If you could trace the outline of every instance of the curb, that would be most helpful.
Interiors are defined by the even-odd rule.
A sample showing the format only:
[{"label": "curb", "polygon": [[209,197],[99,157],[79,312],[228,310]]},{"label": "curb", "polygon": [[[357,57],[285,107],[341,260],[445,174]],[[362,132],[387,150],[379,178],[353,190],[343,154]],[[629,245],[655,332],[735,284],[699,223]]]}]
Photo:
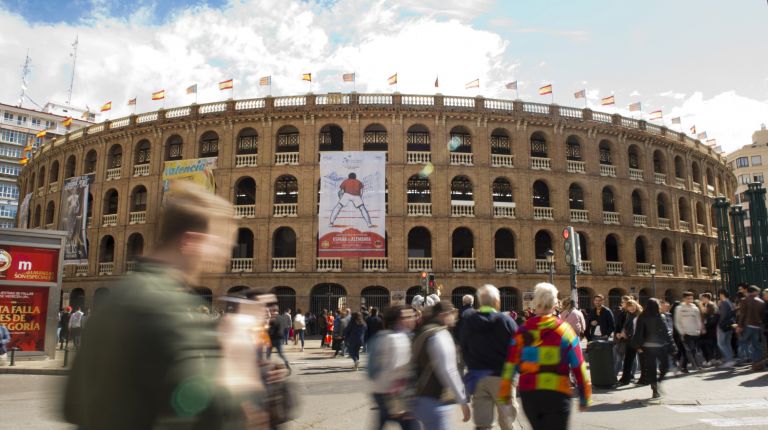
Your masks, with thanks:
[{"label": "curb", "polygon": [[0,374],[6,374],[29,375],[46,375],[61,376],[65,376],[69,374],[69,369],[61,368],[58,369],[54,368],[42,368],[38,369],[32,368],[16,368],[2,367],[0,370]]}]

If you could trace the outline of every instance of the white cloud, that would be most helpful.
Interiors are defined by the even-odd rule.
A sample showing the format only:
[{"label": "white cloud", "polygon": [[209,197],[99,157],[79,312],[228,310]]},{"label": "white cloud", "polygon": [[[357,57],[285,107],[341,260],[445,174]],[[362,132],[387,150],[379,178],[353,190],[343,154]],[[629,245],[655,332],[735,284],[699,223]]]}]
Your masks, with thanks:
[{"label": "white cloud", "polygon": [[637,90],[633,90],[629,95],[630,97],[634,97],[639,96],[641,95],[639,91]]},{"label": "white cloud", "polygon": [[687,94],[683,93],[678,93],[671,90],[664,92],[658,94],[659,96],[673,98],[677,100],[683,100]]}]

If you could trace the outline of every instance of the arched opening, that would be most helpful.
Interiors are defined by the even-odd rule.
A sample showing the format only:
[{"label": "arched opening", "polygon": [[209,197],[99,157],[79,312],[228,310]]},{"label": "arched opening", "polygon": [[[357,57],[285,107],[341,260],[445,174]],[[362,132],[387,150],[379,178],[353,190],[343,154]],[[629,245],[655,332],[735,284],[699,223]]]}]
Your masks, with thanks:
[{"label": "arched opening", "polygon": [[577,291],[578,301],[578,305],[580,310],[587,310],[593,308],[593,298],[594,292],[589,288],[583,287],[579,287]]},{"label": "arched opening", "polygon": [[422,292],[422,287],[420,286],[411,286],[406,292],[406,305],[410,306],[412,303],[413,299],[416,295],[420,295],[424,292]]},{"label": "arched opening", "polygon": [[54,223],[55,215],[55,205],[53,201],[49,201],[46,208],[45,217],[45,225],[48,226],[53,224]]},{"label": "arched opening", "polygon": [[202,134],[199,143],[199,157],[202,158],[213,157],[217,157],[219,152],[219,137],[217,133],[213,131],[207,131]]},{"label": "arched opening", "polygon": [[451,182],[451,201],[473,201],[473,187],[471,181],[465,176],[460,175],[453,178]]},{"label": "arched opening", "polygon": [[425,176],[413,175],[407,180],[407,203],[431,203],[431,188],[429,179]]},{"label": "arched opening", "polygon": [[691,170],[692,178],[694,183],[701,184],[701,173],[698,162],[694,161],[691,164]]},{"label": "arched opening", "polygon": [[519,298],[518,290],[513,287],[499,287],[500,297],[500,312],[520,311]]},{"label": "arched opening", "polygon": [[464,153],[472,153],[471,136],[469,130],[462,126],[457,126],[452,128],[449,134],[449,150],[453,152]]},{"label": "arched opening", "polygon": [[699,248],[700,266],[701,268],[705,268],[708,269],[711,267],[710,260],[709,252],[708,248],[706,244],[701,244]]},{"label": "arched opening", "polygon": [[576,183],[572,183],[569,188],[569,208],[573,210],[585,210],[585,205],[584,194],[582,188]]},{"label": "arched opening", "polygon": [[114,262],[114,251],[115,243],[114,239],[111,235],[107,235],[102,238],[99,251],[99,262],[101,263]]},{"label": "arched opening", "polygon": [[[581,257],[582,261],[590,261],[589,257],[588,238],[585,232],[579,232],[578,235]],[[583,270],[591,271],[591,269],[582,267],[582,271]]]},{"label": "arched opening", "polygon": [[615,235],[609,234],[605,240],[605,253],[606,261],[613,262],[617,262],[621,261],[620,256],[620,252],[618,240]]},{"label": "arched opening", "polygon": [[361,305],[369,308],[373,306],[381,310],[389,307],[390,301],[390,293],[385,287],[379,286],[367,286],[361,292]]},{"label": "arched opening", "polygon": [[599,161],[601,165],[613,165],[611,148],[612,144],[606,140],[602,140],[599,144]]},{"label": "arched opening", "polygon": [[680,156],[676,156],[674,160],[675,168],[675,177],[681,179],[685,178],[685,166],[683,158]]},{"label": "arched opening", "polygon": [[668,303],[673,304],[680,299],[680,295],[673,289],[667,289],[664,294],[664,298]]},{"label": "arched opening", "polygon": [[316,315],[321,315],[324,308],[330,311],[338,310],[342,308],[346,308],[346,299],[347,293],[344,287],[338,284],[328,283],[314,285],[310,293],[310,311]]},{"label": "arched opening", "polygon": [[615,203],[613,190],[607,186],[602,189],[602,207],[604,212],[617,212]]},{"label": "arched opening", "polygon": [[120,168],[122,164],[122,145],[116,144],[111,146],[108,152],[108,164],[107,169],[113,169]]},{"label": "arched opening", "polygon": [[532,189],[533,193],[533,207],[551,207],[550,202],[549,190],[547,185],[544,181],[538,180],[534,182]]},{"label": "arched opening", "polygon": [[363,151],[382,151],[386,152],[388,149],[388,137],[386,128],[380,124],[376,123],[367,126],[364,131],[363,138]]},{"label": "arched opening", "polygon": [[512,155],[511,145],[511,141],[509,133],[506,129],[502,128],[497,128],[492,131],[490,140],[491,146],[491,153],[501,155]]},{"label": "arched opening", "polygon": [[683,244],[683,265],[687,267],[693,267],[694,263],[694,253],[693,248],[690,242],[686,241]]},{"label": "arched opening", "polygon": [[552,240],[551,236],[549,232],[545,230],[541,230],[536,233],[535,238],[535,259],[540,260],[546,259],[546,255],[547,251],[552,249]]},{"label": "arched opening", "polygon": [[298,201],[298,195],[299,191],[298,186],[298,182],[294,176],[290,175],[281,175],[275,182],[274,204],[296,204]]},{"label": "arched opening", "polygon": [[273,258],[296,258],[296,236],[294,230],[289,227],[281,227],[274,231],[273,240],[273,250],[272,254]]},{"label": "arched opening", "polygon": [[574,135],[570,135],[566,140],[566,159],[572,161],[582,161],[582,155],[580,139]]},{"label": "arched opening", "polygon": [[276,152],[279,153],[295,153],[299,152],[299,132],[297,128],[291,125],[287,125],[280,128],[277,133]]},{"label": "arched opening", "polygon": [[642,161],[640,156],[640,152],[636,145],[630,145],[628,149],[628,160],[629,168],[634,169],[641,169]]},{"label": "arched opening", "polygon": [[407,129],[407,152],[430,152],[430,133],[428,128],[421,124],[414,124]]},{"label": "arched opening", "polygon": [[669,239],[664,239],[661,241],[660,248],[661,260],[663,265],[674,265],[674,259],[673,248],[670,243]]},{"label": "arched opening", "polygon": [[96,309],[100,308],[106,301],[110,295],[110,289],[105,287],[101,287],[96,289],[94,293],[93,304],[93,308]]},{"label": "arched opening", "polygon": [[51,167],[49,175],[49,182],[52,183],[57,183],[59,178],[59,175],[60,165],[58,160],[54,160],[52,164],[51,163]]},{"label": "arched opening", "polygon": [[130,212],[145,212],[147,208],[147,189],[142,185],[140,185],[135,187],[132,191],[131,196],[131,201]]},{"label": "arched opening", "polygon": [[492,185],[492,199],[495,204],[515,203],[514,202],[511,183],[505,178],[496,178]]},{"label": "arched opening", "polygon": [[137,143],[134,156],[134,165],[144,165],[150,163],[151,150],[151,146],[150,142],[146,139],[142,139]]},{"label": "arched opening", "polygon": [[[706,212],[704,209],[704,205],[700,202],[696,201],[696,222],[701,225],[704,226],[706,225]],[[702,233],[704,232],[699,232]]]},{"label": "arched opening", "polygon": [[[200,306],[206,307],[209,311],[212,310],[213,296],[212,290],[208,288],[204,287],[196,287],[192,290],[199,299]],[[193,312],[195,311],[193,308]]]},{"label": "arched opening", "polygon": [[642,236],[638,236],[635,241],[635,259],[636,263],[648,263],[646,254],[647,244],[646,239]]},{"label": "arched opening", "polygon": [[95,150],[90,150],[86,155],[83,165],[83,174],[91,174],[95,172],[97,161],[97,154]]},{"label": "arched opening", "polygon": [[[466,295],[471,295],[474,297],[476,294],[476,289],[472,287],[466,286],[459,286],[461,287],[454,288],[451,294],[451,299],[453,306],[457,309],[461,309],[463,305],[462,299]],[[479,306],[477,298],[473,303],[473,307],[477,308]]]},{"label": "arched opening", "polygon": [[666,158],[661,150],[656,150],[653,154],[653,161],[654,173],[666,174]]},{"label": "arched opening", "polygon": [[515,244],[515,235],[508,229],[502,228],[497,230],[494,236],[494,246],[495,252],[494,254],[496,259],[516,259]]},{"label": "arched opening", "polygon": [[69,306],[75,311],[79,309],[85,309],[85,291],[81,288],[75,288],[70,292],[69,297]]},{"label": "arched opening", "polygon": [[165,157],[165,161],[169,161],[180,160],[183,158],[183,139],[178,135],[172,135],[167,139],[166,144]]},{"label": "arched opening", "polygon": [[638,190],[634,190],[631,195],[632,209],[634,215],[644,215],[643,202],[642,198]]},{"label": "arched opening", "polygon": [[[295,316],[296,306],[296,293],[294,289],[290,287],[282,286],[274,287],[271,291],[276,297],[278,302],[279,312],[282,313],[290,308]],[[320,315],[318,312],[316,315]]]},{"label": "arched opening", "polygon": [[667,196],[663,193],[659,193],[657,196],[657,214],[658,218],[668,219],[669,215],[667,210],[668,200]]},{"label": "arched opening", "polygon": [[641,288],[638,295],[639,300],[639,304],[643,307],[647,307],[648,301],[652,295],[652,291],[648,288]]},{"label": "arched opening", "polygon": [[93,195],[89,191],[88,198],[86,212],[87,219],[90,220],[92,216],[93,210]]},{"label": "arched opening", "polygon": [[621,302],[621,297],[625,295],[625,290],[618,288],[611,288],[608,293],[608,308],[615,312],[619,310]]},{"label": "arched opening", "polygon": [[66,179],[71,178],[75,176],[76,168],[76,158],[74,155],[70,155],[67,159],[65,165],[65,174],[64,178]]},{"label": "arched opening", "polygon": [[35,209],[34,216],[34,223],[32,227],[37,228],[41,227],[42,218],[41,207],[40,205],[37,205]]},{"label": "arched opening", "polygon": [[237,136],[236,151],[236,155],[253,155],[258,153],[258,134],[256,130],[247,126],[245,129],[240,130]]},{"label": "arched opening", "polygon": [[530,138],[530,143],[531,149],[530,156],[538,158],[548,158],[548,152],[546,136],[541,132],[534,132]]},{"label": "arched opening", "polygon": [[232,259],[252,259],[254,254],[253,252],[254,246],[254,236],[251,230],[247,228],[239,228],[237,232],[237,241],[232,251]]},{"label": "arched opening", "polygon": [[467,228],[461,227],[454,230],[452,236],[452,258],[474,258],[474,246],[473,233]]},{"label": "arched opening", "polygon": [[319,138],[319,151],[343,151],[343,137],[344,133],[341,127],[334,124],[327,124],[320,129]]},{"label": "arched opening", "polygon": [[408,234],[408,258],[431,258],[431,235],[428,229],[424,227],[415,227],[410,230]]},{"label": "arched opening", "polygon": [[236,206],[255,205],[256,186],[254,178],[249,177],[242,177],[237,180],[234,189],[234,203]]},{"label": "arched opening", "polygon": [[106,215],[117,214],[118,210],[119,202],[118,192],[114,189],[109,189],[105,195],[104,200],[103,213]]},{"label": "arched opening", "polygon": [[690,210],[688,202],[683,196],[678,201],[678,206],[680,221],[690,222]]},{"label": "arched opening", "polygon": [[143,255],[144,247],[144,241],[143,236],[139,233],[134,233],[129,236],[127,243],[126,254],[126,262],[134,262]]},{"label": "arched opening", "polygon": [[46,171],[44,166],[42,167],[41,167],[38,173],[38,187],[44,187],[45,185],[45,177]]}]

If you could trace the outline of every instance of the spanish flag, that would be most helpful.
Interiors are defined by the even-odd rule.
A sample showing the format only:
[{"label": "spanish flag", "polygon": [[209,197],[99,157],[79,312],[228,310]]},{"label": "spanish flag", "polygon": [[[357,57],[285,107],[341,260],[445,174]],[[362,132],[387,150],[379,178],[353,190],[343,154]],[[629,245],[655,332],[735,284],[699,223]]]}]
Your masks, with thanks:
[{"label": "spanish flag", "polygon": [[230,80],[223,81],[219,83],[219,88],[220,90],[233,89],[233,79],[228,79]]},{"label": "spanish flag", "polygon": [[106,103],[100,108],[101,113],[102,112],[103,112],[111,110],[112,106],[112,102],[110,101]]},{"label": "spanish flag", "polygon": [[165,97],[165,90],[161,90],[152,93],[152,100],[163,100]]},{"label": "spanish flag", "polygon": [[552,84],[548,84],[548,85],[540,87],[539,90],[539,94],[541,95],[545,95],[552,94],[553,90],[553,88]]},{"label": "spanish flag", "polygon": [[651,111],[649,118],[651,120],[657,120],[662,119],[662,110]]},{"label": "spanish flag", "polygon": [[62,125],[65,127],[69,127],[71,126],[73,121],[72,117],[67,117],[62,121]]},{"label": "spanish flag", "polygon": [[46,136],[47,132],[45,130],[38,132],[36,135],[37,138],[42,138]]},{"label": "spanish flag", "polygon": [[137,102],[137,98],[135,97],[133,98],[128,100],[127,105],[130,106],[135,106]]},{"label": "spanish flag", "polygon": [[479,88],[480,83],[478,78],[477,80],[474,80],[465,84],[465,89],[475,88]]},{"label": "spanish flag", "polygon": [[693,124],[690,128],[690,133],[693,135],[697,134],[696,133],[696,126],[694,125]]},{"label": "spanish flag", "polygon": [[271,85],[271,76],[264,76],[259,79],[259,84],[260,86],[264,86]]},{"label": "spanish flag", "polygon": [[614,105],[615,103],[615,99],[613,95],[612,96],[606,97],[601,99],[601,105],[605,105],[603,106],[610,105]]},{"label": "spanish flag", "polygon": [[302,80],[311,82],[312,80],[312,78],[311,73],[305,73],[303,74],[302,75]]},{"label": "spanish flag", "polygon": [[22,166],[27,164],[29,160],[26,157],[19,160],[19,164],[22,165]]},{"label": "spanish flag", "polygon": [[388,83],[389,85],[393,85],[397,84],[398,80],[398,77],[396,72],[395,74],[389,77],[388,79]]},{"label": "spanish flag", "polygon": [[31,152],[33,150],[33,146],[30,144],[26,146],[23,149],[24,152]]}]

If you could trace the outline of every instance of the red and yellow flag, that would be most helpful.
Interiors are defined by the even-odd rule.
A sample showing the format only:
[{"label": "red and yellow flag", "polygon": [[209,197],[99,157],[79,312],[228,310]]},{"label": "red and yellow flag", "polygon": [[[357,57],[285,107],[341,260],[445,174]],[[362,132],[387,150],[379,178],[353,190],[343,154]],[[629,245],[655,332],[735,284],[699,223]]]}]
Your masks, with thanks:
[{"label": "red and yellow flag", "polygon": [[233,79],[228,79],[230,80],[226,80],[219,83],[219,88],[220,90],[233,89]]},{"label": "red and yellow flag", "polygon": [[153,92],[152,95],[152,100],[163,100],[165,97],[165,90],[158,90],[160,91]]},{"label": "red and yellow flag", "polygon": [[311,82],[312,81],[312,77],[311,73],[305,73],[303,74],[302,75],[302,80]]},{"label": "red and yellow flag", "polygon": [[109,101],[103,105],[102,106],[100,109],[101,112],[103,112],[111,110],[112,106],[112,102],[110,101]]},{"label": "red and yellow flag", "polygon": [[610,105],[614,105],[615,103],[615,99],[613,95],[601,99],[601,105],[605,105],[603,106]]},{"label": "red and yellow flag", "polygon": [[388,79],[388,83],[389,85],[393,85],[397,84],[398,80],[398,77],[396,72],[395,74],[389,77]]},{"label": "red and yellow flag", "polygon": [[47,132],[45,130],[38,132],[36,135],[37,138],[42,138],[46,136]]},{"label": "red and yellow flag", "polygon": [[658,120],[662,119],[663,115],[662,114],[662,110],[651,111],[649,118],[651,120]]},{"label": "red and yellow flag", "polygon": [[62,121],[62,125],[65,127],[69,127],[71,126],[73,121],[72,117],[67,117]]},{"label": "red and yellow flag", "polygon": [[553,88],[552,84],[548,84],[539,88],[539,94],[541,95],[545,95],[552,94],[553,90]]}]

